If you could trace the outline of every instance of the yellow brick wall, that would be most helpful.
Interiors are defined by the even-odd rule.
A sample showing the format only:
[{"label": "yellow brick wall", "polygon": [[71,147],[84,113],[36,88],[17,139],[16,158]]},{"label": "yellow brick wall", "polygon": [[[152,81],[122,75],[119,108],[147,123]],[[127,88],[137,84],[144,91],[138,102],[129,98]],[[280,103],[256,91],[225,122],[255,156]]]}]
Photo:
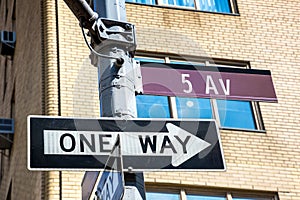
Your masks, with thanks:
[{"label": "yellow brick wall", "polygon": [[98,86],[97,81],[98,79],[97,68],[91,65],[89,57],[89,50],[84,41],[78,21],[63,1],[59,1],[58,11],[59,13],[59,27],[60,71],[60,75],[61,107],[63,116],[95,117],[99,117],[100,110],[99,105]]}]

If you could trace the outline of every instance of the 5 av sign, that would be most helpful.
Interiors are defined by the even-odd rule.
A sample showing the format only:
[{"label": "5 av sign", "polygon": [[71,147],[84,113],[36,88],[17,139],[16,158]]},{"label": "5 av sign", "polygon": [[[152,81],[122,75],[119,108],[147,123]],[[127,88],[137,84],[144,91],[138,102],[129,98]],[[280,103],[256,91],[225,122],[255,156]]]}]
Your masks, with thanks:
[{"label": "5 av sign", "polygon": [[214,120],[202,120],[196,121],[184,120],[163,120],[145,119],[125,120],[106,118],[92,119],[55,118],[40,116],[30,116],[28,119],[28,140],[29,146],[28,159],[28,167],[33,170],[70,169],[83,169],[88,170],[103,169],[118,136],[120,137],[121,152],[124,170],[133,169],[137,171],[165,169],[166,170],[178,169],[189,170],[225,170],[225,165],[218,130]]},{"label": "5 av sign", "polygon": [[273,84],[270,70],[263,70],[220,67],[195,67],[191,65],[163,64],[159,63],[141,63],[141,69],[144,94],[172,96],[194,97],[207,98],[229,99],[240,100],[260,101],[277,102],[277,98]]}]

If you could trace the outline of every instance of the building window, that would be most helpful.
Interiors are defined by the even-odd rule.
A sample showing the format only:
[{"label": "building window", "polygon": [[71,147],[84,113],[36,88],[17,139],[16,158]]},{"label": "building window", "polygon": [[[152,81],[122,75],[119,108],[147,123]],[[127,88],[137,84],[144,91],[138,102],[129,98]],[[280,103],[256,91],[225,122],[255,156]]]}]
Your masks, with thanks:
[{"label": "building window", "polygon": [[197,0],[199,6],[199,10],[215,12],[230,13],[232,13],[231,9],[230,2],[229,0]]},{"label": "building window", "polygon": [[146,199],[149,200],[180,200],[180,198],[179,194],[166,193],[156,192],[147,192],[146,195]]},{"label": "building window", "polygon": [[11,119],[15,119],[15,86],[14,86],[11,98],[10,117]]},{"label": "building window", "polygon": [[265,192],[258,192],[260,193],[246,191],[244,192],[239,192],[239,196],[235,197],[234,193],[231,193],[231,191],[217,191],[219,190],[214,191],[211,188],[209,191],[205,191],[202,189],[199,190],[199,192],[195,191],[190,192],[189,190],[183,189],[177,191],[166,192],[162,192],[162,188],[153,191],[147,192],[146,193],[146,199],[149,200],[158,200],[156,199],[163,200],[278,200],[277,194]]},{"label": "building window", "polygon": [[3,100],[4,102],[6,91],[7,85],[9,77],[8,76],[8,59],[6,56],[5,59],[4,70],[3,77],[4,75],[3,80]]},{"label": "building window", "polygon": [[126,2],[139,3],[144,4],[155,5],[168,6],[182,8],[186,8],[198,10],[203,11],[213,12],[222,13],[233,13],[237,14],[238,12],[235,0],[155,0],[126,0]]},{"label": "building window", "polygon": [[251,102],[247,101],[227,100],[216,100],[218,109],[219,118],[221,126],[222,127],[234,127],[244,129],[256,129],[255,120],[252,107]]},{"label": "building window", "polygon": [[172,5],[177,6],[190,7],[195,8],[195,1],[193,0],[163,0],[162,3],[164,5]]},{"label": "building window", "polygon": [[169,107],[168,98],[165,96],[144,95],[138,95],[136,98],[137,103],[137,107],[138,117],[141,118],[170,118],[170,111]]},{"label": "building window", "polygon": [[[245,101],[202,98],[178,97],[147,95],[137,95],[137,109],[139,118],[177,118],[182,119],[186,118],[209,119],[215,119],[221,128],[229,129],[256,130],[264,130],[258,102]],[[240,63],[225,63],[218,63],[215,59],[213,64],[209,61],[189,62],[172,59],[166,57],[163,59],[154,59],[142,57],[135,58],[143,64],[143,62],[164,63],[172,63],[199,66],[205,67],[205,65],[209,65],[233,67],[247,67],[248,63],[244,66]]]},{"label": "building window", "polygon": [[194,118],[209,119],[213,119],[212,110],[211,104],[209,99],[196,98],[192,98],[176,97],[176,107],[178,115],[178,118]]},{"label": "building window", "polygon": [[203,195],[188,195],[187,193],[186,197],[188,197],[185,199],[190,200],[226,200],[226,198],[224,197],[211,196]]},{"label": "building window", "polygon": [[126,2],[130,2],[139,3],[146,4],[155,5],[156,4],[156,0],[126,0]]}]

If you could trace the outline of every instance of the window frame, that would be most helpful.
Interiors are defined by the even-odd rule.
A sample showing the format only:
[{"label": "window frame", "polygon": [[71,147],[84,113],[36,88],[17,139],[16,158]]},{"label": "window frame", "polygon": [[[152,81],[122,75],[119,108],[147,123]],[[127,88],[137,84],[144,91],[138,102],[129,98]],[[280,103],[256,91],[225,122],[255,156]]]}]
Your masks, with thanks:
[{"label": "window frame", "polygon": [[263,191],[257,191],[243,190],[229,189],[223,188],[225,189],[216,188],[194,187],[188,187],[172,186],[160,185],[162,186],[156,185],[152,185],[151,183],[147,185],[146,186],[146,194],[147,192],[156,193],[167,193],[178,194],[180,200],[187,200],[187,196],[189,195],[193,195],[217,197],[224,197],[225,200],[235,200],[235,198],[252,198],[255,200],[279,200],[278,195],[279,194],[275,192]]},{"label": "window frame", "polygon": [[221,12],[217,11],[201,10],[200,8],[199,1],[197,0],[193,0],[194,2],[194,7],[183,6],[166,4],[163,3],[163,0],[155,0],[155,4],[151,4],[135,2],[127,2],[126,0],[126,3],[137,4],[143,5],[156,6],[166,8],[188,10],[203,12],[210,13],[220,14],[231,15],[235,15],[239,16],[239,11],[237,3],[237,0],[228,0],[228,4],[230,11],[231,12]]},{"label": "window frame", "polygon": [[[164,61],[166,64],[174,62],[182,62],[182,64],[194,64],[206,66],[211,66],[240,68],[251,69],[250,62],[230,60],[217,59],[207,58],[200,58],[188,56],[184,56],[184,59],[176,55],[161,54],[158,57],[157,54],[141,53],[137,53],[136,57],[140,60],[144,59],[150,61],[151,59],[156,60]],[[240,131],[259,132],[264,133],[266,132],[261,113],[259,102],[253,101],[245,101],[250,102],[251,110],[254,124],[255,128],[251,129],[235,127],[231,127],[221,126],[221,122],[217,103],[217,99],[209,98],[210,102],[212,111],[212,119],[215,119],[218,125],[221,130],[231,130]],[[179,119],[178,114],[176,102],[176,97],[172,97],[168,96],[169,107],[170,113],[170,118]]]}]

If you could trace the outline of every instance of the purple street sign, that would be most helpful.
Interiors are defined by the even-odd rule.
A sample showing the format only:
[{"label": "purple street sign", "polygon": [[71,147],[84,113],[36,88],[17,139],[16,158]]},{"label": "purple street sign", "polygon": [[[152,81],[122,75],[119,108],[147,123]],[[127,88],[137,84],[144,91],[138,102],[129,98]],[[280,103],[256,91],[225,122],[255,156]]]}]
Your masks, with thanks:
[{"label": "purple street sign", "polygon": [[271,74],[269,70],[260,70],[222,67],[196,67],[189,65],[166,64],[156,63],[142,63],[141,68],[144,94],[171,96],[191,97],[210,98],[224,99],[241,100],[259,101],[278,102],[273,84]]}]

